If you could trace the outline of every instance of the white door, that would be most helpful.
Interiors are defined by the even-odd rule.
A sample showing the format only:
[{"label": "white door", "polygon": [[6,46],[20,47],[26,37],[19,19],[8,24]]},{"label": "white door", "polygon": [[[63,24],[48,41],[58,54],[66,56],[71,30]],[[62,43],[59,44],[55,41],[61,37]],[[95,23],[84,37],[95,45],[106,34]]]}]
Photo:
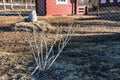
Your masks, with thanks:
[{"label": "white door", "polygon": [[100,0],[100,3],[106,3],[106,0]]}]

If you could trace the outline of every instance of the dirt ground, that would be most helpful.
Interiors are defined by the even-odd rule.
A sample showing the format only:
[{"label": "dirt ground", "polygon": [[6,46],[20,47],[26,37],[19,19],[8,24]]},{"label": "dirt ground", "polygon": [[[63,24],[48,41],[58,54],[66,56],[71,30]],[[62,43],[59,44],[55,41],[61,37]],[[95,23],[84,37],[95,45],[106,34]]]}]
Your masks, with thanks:
[{"label": "dirt ground", "polygon": [[[120,79],[120,68],[118,67],[120,63],[119,60],[120,54],[119,56],[120,50],[120,46],[119,48],[120,42],[119,43],[120,37],[120,33],[119,35],[120,29],[120,23],[118,20],[116,21],[112,19],[101,19],[101,17],[93,16],[66,16],[61,17],[57,16],[51,17],[43,17],[39,16],[38,19],[40,21],[44,21],[48,22],[51,26],[56,27],[62,27],[63,31],[67,32],[69,26],[73,28],[75,30],[75,34],[70,36],[72,36],[72,38],[67,46],[57,61],[48,73],[46,78],[42,80],[95,80],[116,80]],[[16,80],[38,80],[42,78],[31,76],[30,74],[34,68],[35,66],[33,57],[31,53],[31,49],[29,46],[28,41],[26,41],[27,33],[24,31],[20,31],[15,30],[14,23],[22,20],[20,17],[16,16],[0,16],[0,80],[11,80],[15,79]],[[50,42],[52,41],[54,34],[54,32],[46,32],[46,35],[50,38]]]}]

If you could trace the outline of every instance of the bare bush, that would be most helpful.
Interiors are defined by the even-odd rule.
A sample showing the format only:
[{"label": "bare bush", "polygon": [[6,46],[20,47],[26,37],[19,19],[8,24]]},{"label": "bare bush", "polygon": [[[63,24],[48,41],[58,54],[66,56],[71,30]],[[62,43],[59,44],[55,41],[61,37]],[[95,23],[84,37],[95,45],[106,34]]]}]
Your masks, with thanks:
[{"label": "bare bush", "polygon": [[[32,51],[34,56],[35,61],[37,65],[33,72],[30,74],[33,75],[40,73],[49,69],[50,69],[50,68],[59,56],[67,44],[68,42],[71,38],[71,34],[75,33],[74,32],[72,29],[72,27],[69,27],[67,33],[64,34],[64,37],[62,33],[62,28],[58,28],[56,32],[53,40],[52,43],[49,43],[48,40],[49,40],[44,32],[37,32],[34,28],[32,33],[33,37],[32,38],[30,34],[27,30],[28,38],[29,36],[28,41],[29,42],[31,49],[32,47]],[[55,50],[53,49],[56,48]]]}]

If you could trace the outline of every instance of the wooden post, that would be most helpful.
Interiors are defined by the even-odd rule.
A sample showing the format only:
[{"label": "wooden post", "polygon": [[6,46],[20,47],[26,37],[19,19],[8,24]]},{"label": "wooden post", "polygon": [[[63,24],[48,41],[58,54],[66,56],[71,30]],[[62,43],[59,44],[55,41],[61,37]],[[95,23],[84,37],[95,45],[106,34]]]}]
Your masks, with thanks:
[{"label": "wooden post", "polygon": [[25,4],[25,8],[28,9],[28,4],[27,0],[24,1],[26,1]]},{"label": "wooden post", "polygon": [[97,14],[99,17],[99,8],[100,0],[97,0],[97,7],[98,5],[97,10]]},{"label": "wooden post", "polygon": [[6,0],[3,0],[3,6],[4,10],[6,10],[5,1]]},{"label": "wooden post", "polygon": [[11,9],[13,10],[14,9],[13,6],[13,0],[10,0]]}]

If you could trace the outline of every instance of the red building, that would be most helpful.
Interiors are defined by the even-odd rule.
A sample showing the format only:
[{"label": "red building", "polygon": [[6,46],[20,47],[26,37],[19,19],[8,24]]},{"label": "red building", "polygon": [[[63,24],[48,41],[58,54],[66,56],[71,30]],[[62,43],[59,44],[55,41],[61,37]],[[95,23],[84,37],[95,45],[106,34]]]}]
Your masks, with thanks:
[{"label": "red building", "polygon": [[100,0],[100,5],[101,7],[112,6],[110,7],[115,6],[120,6],[120,0]]},{"label": "red building", "polygon": [[[82,3],[80,2],[84,0],[36,0],[36,10],[38,15],[74,15],[83,14],[87,14],[87,8],[84,4],[83,6]],[[85,3],[85,0],[84,1]]]}]

